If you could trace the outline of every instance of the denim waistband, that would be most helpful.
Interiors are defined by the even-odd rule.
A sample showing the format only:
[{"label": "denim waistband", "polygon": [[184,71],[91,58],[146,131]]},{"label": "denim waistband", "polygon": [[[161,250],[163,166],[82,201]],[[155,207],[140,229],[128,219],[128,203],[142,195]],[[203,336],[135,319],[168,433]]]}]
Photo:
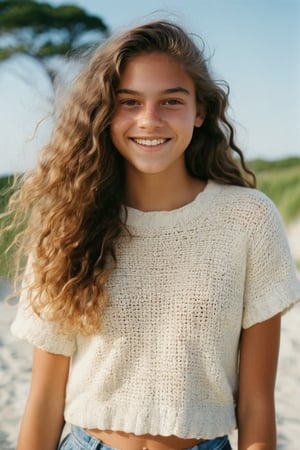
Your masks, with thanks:
[{"label": "denim waistband", "polygon": [[[118,450],[108,446],[92,436],[81,428],[73,425],[71,427],[71,433],[65,439],[62,444],[59,448],[61,450],[73,450],[73,448],[77,450]],[[209,440],[205,441],[190,448],[185,450],[230,450],[231,448],[227,435]],[[75,446],[72,446],[70,440],[74,442]]]}]

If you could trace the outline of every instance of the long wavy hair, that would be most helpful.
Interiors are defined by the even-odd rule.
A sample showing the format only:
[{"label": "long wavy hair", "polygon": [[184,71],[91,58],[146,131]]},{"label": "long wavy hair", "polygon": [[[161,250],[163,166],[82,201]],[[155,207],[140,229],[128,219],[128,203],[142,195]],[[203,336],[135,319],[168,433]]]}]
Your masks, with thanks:
[{"label": "long wavy hair", "polygon": [[243,154],[234,142],[234,130],[226,116],[228,101],[228,90],[214,80],[209,72],[203,50],[196,45],[192,37],[176,24],[165,21],[155,21],[134,28],[110,39],[95,50],[91,58],[75,81],[61,111],[49,142],[42,151],[36,168],[22,177],[19,187],[11,198],[10,211],[15,211],[14,223],[26,218],[26,225],[21,235],[20,254],[27,256],[32,255],[30,266],[32,274],[25,283],[29,302],[36,314],[48,320],[57,322],[62,333],[78,332],[87,335],[93,334],[99,330],[104,309],[109,301],[105,288],[107,279],[117,263],[114,249],[116,241],[127,227],[120,214],[123,203],[124,177],[123,159],[113,145],[110,136],[110,125],[116,104],[115,93],[126,64],[137,55],[158,52],[166,53],[180,63],[195,84],[197,102],[205,111],[205,120],[201,128],[195,128],[191,142],[186,151],[186,166],[192,176],[205,180],[212,179],[222,183],[251,187],[255,187],[255,176],[245,165]]}]

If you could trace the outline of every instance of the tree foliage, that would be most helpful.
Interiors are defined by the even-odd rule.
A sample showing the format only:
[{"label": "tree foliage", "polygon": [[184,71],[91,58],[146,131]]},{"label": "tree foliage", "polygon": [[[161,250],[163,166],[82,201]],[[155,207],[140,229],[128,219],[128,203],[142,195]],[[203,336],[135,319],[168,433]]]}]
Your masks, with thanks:
[{"label": "tree foliage", "polygon": [[109,32],[108,28],[101,18],[89,14],[82,8],[72,5],[53,6],[45,2],[39,2],[32,0],[0,0],[0,60],[6,59],[15,53],[22,52],[41,59],[57,55],[66,55],[79,48],[83,48],[92,44],[108,36]]}]

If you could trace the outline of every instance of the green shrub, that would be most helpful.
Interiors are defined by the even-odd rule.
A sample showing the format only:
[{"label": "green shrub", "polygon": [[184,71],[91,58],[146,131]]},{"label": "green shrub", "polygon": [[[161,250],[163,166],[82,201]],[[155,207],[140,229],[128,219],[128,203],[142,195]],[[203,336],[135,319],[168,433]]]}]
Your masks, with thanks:
[{"label": "green shrub", "polygon": [[[3,230],[8,224],[10,220],[6,217],[0,217],[0,277],[9,275],[9,269],[11,265],[12,252],[7,250],[13,241],[15,235],[15,231],[13,229],[3,232]],[[2,177],[0,180],[0,215],[4,212],[7,206],[11,193],[10,189],[13,183],[13,177]]]},{"label": "green shrub", "polygon": [[257,178],[257,187],[273,200],[280,212],[285,222],[288,223],[300,217],[300,158],[289,158],[284,160],[272,161],[255,160],[248,163],[249,165],[256,174]]},{"label": "green shrub", "polygon": [[269,172],[273,170],[279,169],[279,170],[292,168],[296,166],[300,167],[300,158],[294,157],[284,159],[271,161],[259,159],[256,159],[249,162],[248,163],[252,169],[253,170],[257,173],[260,173],[264,171],[268,171]]}]

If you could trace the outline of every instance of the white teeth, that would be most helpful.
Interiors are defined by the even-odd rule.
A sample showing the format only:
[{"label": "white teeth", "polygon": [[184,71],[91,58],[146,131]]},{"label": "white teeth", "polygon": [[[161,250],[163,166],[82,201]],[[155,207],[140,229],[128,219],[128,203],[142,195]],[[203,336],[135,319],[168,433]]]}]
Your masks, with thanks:
[{"label": "white teeth", "polygon": [[134,139],[135,142],[141,145],[150,146],[156,146],[162,144],[168,140],[166,139],[152,139],[154,140],[146,139]]}]

